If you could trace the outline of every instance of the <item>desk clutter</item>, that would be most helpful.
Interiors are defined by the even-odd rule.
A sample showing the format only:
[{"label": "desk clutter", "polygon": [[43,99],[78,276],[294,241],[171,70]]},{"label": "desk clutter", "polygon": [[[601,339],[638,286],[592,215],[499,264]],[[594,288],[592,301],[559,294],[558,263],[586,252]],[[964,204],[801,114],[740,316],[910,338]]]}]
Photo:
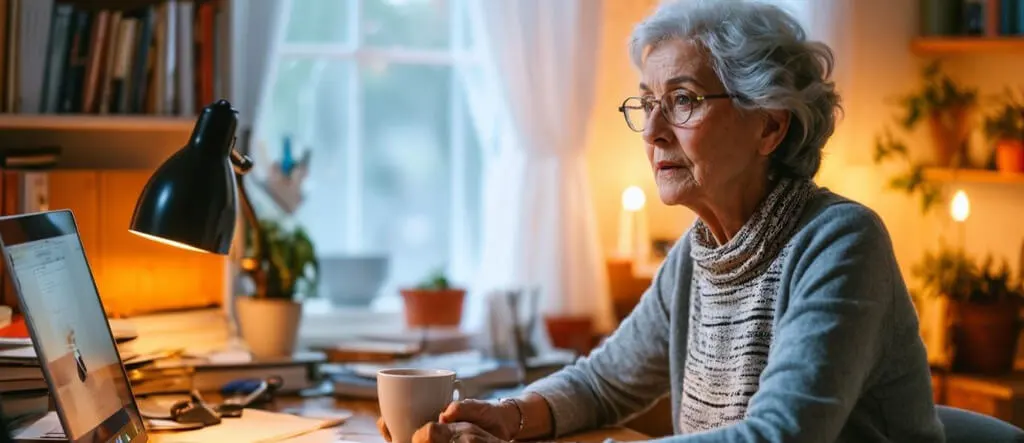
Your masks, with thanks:
[{"label": "desk clutter", "polygon": [[[575,353],[552,349],[529,357],[523,364],[516,359],[496,358],[480,342],[488,340],[451,329],[434,329],[358,335],[343,339],[330,346],[322,346],[277,359],[254,359],[234,348],[225,314],[216,308],[177,313],[151,315],[125,320],[108,320],[133,391],[150,431],[174,431],[175,441],[218,441],[217,436],[238,425],[255,430],[246,414],[260,419],[262,423],[280,423],[280,429],[317,429],[335,424],[344,417],[305,417],[261,411],[261,404],[272,402],[275,395],[307,397],[332,396],[341,399],[377,399],[377,370],[394,367],[446,369],[454,372],[462,384],[459,395],[468,398],[489,398],[521,388],[524,384],[557,370],[575,360]],[[54,411],[54,406],[23,318],[14,317],[8,326],[0,328],[0,408],[22,433],[63,433]]]}]

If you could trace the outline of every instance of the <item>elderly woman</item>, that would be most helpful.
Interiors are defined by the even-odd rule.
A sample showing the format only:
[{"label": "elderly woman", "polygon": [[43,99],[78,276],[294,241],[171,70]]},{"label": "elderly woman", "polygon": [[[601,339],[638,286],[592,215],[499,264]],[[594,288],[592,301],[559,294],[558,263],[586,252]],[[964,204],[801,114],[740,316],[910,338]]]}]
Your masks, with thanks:
[{"label": "elderly woman", "polygon": [[636,27],[630,45],[631,58],[642,74],[638,97],[627,98],[621,108],[631,129],[642,134],[662,202],[691,208],[699,218],[669,254],[636,309],[606,341],[588,357],[528,387],[521,396],[494,403],[467,401],[452,403],[435,423],[420,428],[415,440],[427,442],[520,440],[556,437],[623,421],[670,394],[676,434],[669,442],[942,442],[945,438],[933,404],[929,369],[914,309],[898,267],[886,228],[872,210],[816,186],[812,179],[820,167],[823,146],[834,130],[840,100],[829,77],[833,62],[831,50],[821,43],[808,41],[798,21],[774,5],[742,1],[668,3]]}]

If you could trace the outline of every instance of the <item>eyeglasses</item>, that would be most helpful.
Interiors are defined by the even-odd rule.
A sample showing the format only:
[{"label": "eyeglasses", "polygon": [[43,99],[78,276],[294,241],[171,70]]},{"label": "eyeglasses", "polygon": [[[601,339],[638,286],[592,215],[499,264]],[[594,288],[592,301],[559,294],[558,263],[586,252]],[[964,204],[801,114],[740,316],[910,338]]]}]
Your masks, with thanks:
[{"label": "eyeglasses", "polygon": [[627,98],[618,109],[624,116],[627,124],[634,132],[642,132],[654,109],[655,105],[659,105],[661,113],[671,125],[681,127],[687,123],[694,114],[694,110],[700,106],[704,101],[713,99],[736,98],[735,94],[698,95],[683,89],[677,89],[667,93],[659,101],[649,96]]}]

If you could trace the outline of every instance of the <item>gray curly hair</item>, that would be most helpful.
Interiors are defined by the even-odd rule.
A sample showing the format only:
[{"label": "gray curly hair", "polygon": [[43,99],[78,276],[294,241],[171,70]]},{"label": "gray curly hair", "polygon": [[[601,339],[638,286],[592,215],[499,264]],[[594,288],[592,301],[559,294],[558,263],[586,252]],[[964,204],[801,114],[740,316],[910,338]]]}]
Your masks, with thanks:
[{"label": "gray curly hair", "polygon": [[824,144],[834,132],[837,118],[842,109],[831,75],[834,65],[833,53],[827,45],[807,39],[806,32],[796,18],[778,6],[760,1],[744,0],[687,0],[666,3],[634,28],[630,42],[630,56],[634,65],[639,68],[650,49],[664,41],[672,39],[684,39],[696,42],[709,56],[714,70],[728,92],[740,96],[733,103],[743,109],[788,110],[792,115],[787,133],[770,160],[771,173],[779,177],[812,178],[820,168]]}]

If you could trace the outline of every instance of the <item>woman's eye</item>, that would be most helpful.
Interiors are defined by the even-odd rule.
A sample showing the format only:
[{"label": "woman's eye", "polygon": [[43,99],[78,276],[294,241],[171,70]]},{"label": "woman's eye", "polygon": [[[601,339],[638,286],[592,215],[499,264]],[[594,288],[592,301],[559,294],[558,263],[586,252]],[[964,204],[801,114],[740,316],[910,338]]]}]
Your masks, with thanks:
[{"label": "woman's eye", "polygon": [[687,94],[683,93],[678,93],[673,96],[673,104],[676,106],[686,106],[690,105],[695,101],[692,97]]}]

